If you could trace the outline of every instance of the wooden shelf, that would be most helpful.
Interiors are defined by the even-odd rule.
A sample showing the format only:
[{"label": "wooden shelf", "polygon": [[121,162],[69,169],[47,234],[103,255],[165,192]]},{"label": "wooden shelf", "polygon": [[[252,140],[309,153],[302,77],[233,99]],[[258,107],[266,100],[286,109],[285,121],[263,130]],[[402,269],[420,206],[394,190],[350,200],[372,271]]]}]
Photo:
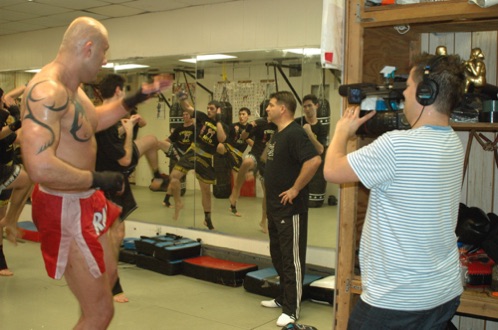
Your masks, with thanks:
[{"label": "wooden shelf", "polygon": [[473,130],[483,132],[497,132],[498,130],[498,123],[484,123],[480,122],[478,123],[452,123],[451,126],[455,131],[469,131]]},{"label": "wooden shelf", "polygon": [[[434,32],[441,32],[429,23],[436,23],[441,24],[440,29],[449,29],[443,25],[453,24],[456,30],[451,31],[466,31],[479,30],[483,28],[491,31],[495,28],[489,24],[492,22],[496,27],[498,24],[498,6],[492,6],[488,8],[482,8],[474,4],[469,4],[467,0],[453,0],[449,1],[441,1],[402,5],[396,5],[372,7],[364,7],[365,11],[358,15],[359,21],[364,28],[400,25],[413,24],[426,25],[424,29],[430,29]],[[485,21],[484,25],[479,24],[480,20]]]}]

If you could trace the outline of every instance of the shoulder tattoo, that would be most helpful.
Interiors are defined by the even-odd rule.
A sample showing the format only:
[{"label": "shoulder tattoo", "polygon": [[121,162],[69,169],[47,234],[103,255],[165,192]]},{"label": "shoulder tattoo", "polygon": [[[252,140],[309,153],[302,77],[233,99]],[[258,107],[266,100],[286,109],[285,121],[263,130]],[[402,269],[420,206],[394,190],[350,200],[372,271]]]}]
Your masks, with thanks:
[{"label": "shoulder tattoo", "polygon": [[39,106],[40,102],[42,106],[50,111],[57,112],[66,110],[69,103],[69,97],[67,94],[63,104],[59,105],[55,100],[47,100],[46,97],[37,98],[33,95],[38,91],[43,90],[43,87],[39,85],[46,83],[49,80],[45,80],[39,82],[34,85],[28,90],[26,104],[26,113],[23,120],[32,120],[36,124],[42,127],[48,131],[50,135],[50,139],[42,145],[38,151],[38,154],[42,152],[54,144],[55,138],[55,134],[52,128],[48,125],[39,120],[35,115],[33,111],[34,106]]}]

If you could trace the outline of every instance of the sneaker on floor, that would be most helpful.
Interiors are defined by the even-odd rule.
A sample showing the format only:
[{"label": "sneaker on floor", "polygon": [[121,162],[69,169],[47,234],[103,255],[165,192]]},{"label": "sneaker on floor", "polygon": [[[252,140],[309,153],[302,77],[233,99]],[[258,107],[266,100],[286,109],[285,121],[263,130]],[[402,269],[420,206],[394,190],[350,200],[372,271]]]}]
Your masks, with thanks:
[{"label": "sneaker on floor", "polygon": [[270,300],[265,300],[261,301],[261,305],[265,307],[272,308],[278,308],[282,306],[274,299]]},{"label": "sneaker on floor", "polygon": [[277,326],[283,327],[289,324],[295,323],[296,320],[294,316],[285,314],[286,313],[282,313],[277,320],[276,325],[277,323]]}]

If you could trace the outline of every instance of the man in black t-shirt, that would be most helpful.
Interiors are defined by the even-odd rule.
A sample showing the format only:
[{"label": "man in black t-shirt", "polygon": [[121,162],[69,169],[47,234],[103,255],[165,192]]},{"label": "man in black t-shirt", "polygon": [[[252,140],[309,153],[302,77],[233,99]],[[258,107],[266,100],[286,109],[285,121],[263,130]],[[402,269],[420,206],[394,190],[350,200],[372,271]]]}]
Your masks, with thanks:
[{"label": "man in black t-shirt", "polygon": [[189,112],[195,121],[195,128],[196,137],[184,156],[181,157],[170,174],[170,183],[167,193],[174,197],[175,207],[174,220],[178,219],[180,211],[183,207],[183,203],[181,199],[181,188],[180,179],[184,176],[191,170],[195,170],[201,192],[202,204],[205,215],[205,219],[204,223],[210,230],[214,229],[211,217],[211,196],[210,185],[215,183],[215,173],[213,165],[213,155],[216,151],[218,143],[223,143],[226,139],[226,127],[221,121],[221,103],[214,101],[210,101],[207,106],[207,113],[195,110],[192,105],[188,102],[186,93],[180,92],[177,96],[180,103],[184,110]]},{"label": "man in black t-shirt", "polygon": [[[244,159],[241,164],[233,185],[231,194],[229,197],[231,212],[237,216],[241,216],[241,214],[237,212],[236,204],[240,195],[240,191],[245,181],[255,178],[259,172],[261,179],[263,179],[265,162],[262,156],[267,143],[270,140],[276,129],[275,124],[269,122],[267,118],[260,118],[248,124],[245,131],[248,136],[246,140],[251,149],[248,154]],[[263,193],[262,217],[259,224],[263,232],[267,234],[266,199],[264,185],[262,185]],[[252,174],[252,178],[247,177]]]},{"label": "man in black t-shirt", "polygon": [[[145,122],[140,115],[134,114],[127,118],[123,119],[112,126],[95,134],[97,144],[96,171],[117,171],[124,174],[124,191],[120,194],[105,193],[107,198],[122,207],[122,211],[119,220],[114,222],[110,231],[110,237],[116,258],[119,258],[119,250],[125,235],[125,226],[124,221],[137,207],[129,182],[129,176],[134,170],[141,156],[145,155],[153,172],[154,177],[151,184],[151,191],[153,185],[160,186],[163,180],[159,173],[157,156],[158,148],[166,152],[171,145],[165,141],[158,141],[154,135],[148,135],[135,139],[137,126],[144,126]],[[122,76],[114,74],[108,74],[99,82],[99,90],[105,104],[121,99],[125,96],[125,80]],[[125,296],[118,277],[112,290],[115,302],[128,302],[128,298]]]},{"label": "man in black t-shirt", "polygon": [[294,120],[294,115],[296,108],[296,100],[290,92],[282,91],[271,95],[267,111],[269,120],[277,125],[277,130],[273,135],[272,139],[268,142],[265,169],[265,181],[270,249],[272,262],[280,278],[280,293],[275,299],[260,302],[265,307],[276,307],[282,309],[282,313],[277,321],[277,325],[282,327],[290,323],[294,323],[299,318],[300,304],[302,296],[302,285],[305,272],[307,237],[308,209],[308,192],[307,185],[312,178],[321,163],[321,159],[305,131]]},{"label": "man in black t-shirt", "polygon": [[326,185],[326,183],[323,177],[323,162],[325,154],[325,148],[327,144],[328,134],[328,128],[319,121],[317,117],[317,111],[320,105],[318,99],[315,95],[310,94],[303,96],[303,103],[302,105],[304,116],[295,119],[295,121],[303,127],[313,145],[322,159],[322,163],[317,171],[310,184],[310,186],[315,188],[309,193],[309,205],[316,205],[314,203],[324,200]]},{"label": "man in black t-shirt", "polygon": [[[170,159],[170,163],[169,167],[171,172],[178,161],[187,151],[189,149],[195,138],[195,128],[194,121],[188,111],[183,111],[182,118],[183,116],[183,124],[180,126],[174,129],[170,135],[165,141],[171,143],[172,147],[166,154]],[[171,195],[168,193],[166,193],[162,204],[167,207],[172,207],[170,200]],[[182,180],[183,183],[186,180]]]},{"label": "man in black t-shirt", "polygon": [[[233,123],[229,126],[229,131],[227,141],[218,145],[217,150],[219,154],[227,156],[229,164],[232,169],[232,174],[235,181],[243,160],[243,154],[248,146],[253,144],[248,144],[247,137],[249,136],[249,132],[252,126],[247,130],[249,117],[251,113],[247,107],[242,107],[239,111],[239,122]],[[230,209],[233,214],[237,216],[241,216],[238,212],[234,204],[230,204]]]}]

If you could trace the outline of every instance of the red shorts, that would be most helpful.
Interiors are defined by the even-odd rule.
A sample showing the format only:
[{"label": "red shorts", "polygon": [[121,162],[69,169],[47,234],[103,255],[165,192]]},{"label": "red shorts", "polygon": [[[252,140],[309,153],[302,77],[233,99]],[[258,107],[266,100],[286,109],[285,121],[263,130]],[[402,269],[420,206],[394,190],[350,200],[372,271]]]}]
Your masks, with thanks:
[{"label": "red shorts", "polygon": [[32,196],[32,217],[40,235],[41,249],[48,275],[53,278],[59,279],[63,276],[67,263],[70,244],[74,240],[86,260],[90,273],[95,277],[101,276],[105,271],[105,266],[103,249],[98,239],[102,235],[110,228],[112,224],[119,216],[121,208],[105,198],[104,193],[99,190],[91,190],[79,193],[47,192],[36,184]]}]

